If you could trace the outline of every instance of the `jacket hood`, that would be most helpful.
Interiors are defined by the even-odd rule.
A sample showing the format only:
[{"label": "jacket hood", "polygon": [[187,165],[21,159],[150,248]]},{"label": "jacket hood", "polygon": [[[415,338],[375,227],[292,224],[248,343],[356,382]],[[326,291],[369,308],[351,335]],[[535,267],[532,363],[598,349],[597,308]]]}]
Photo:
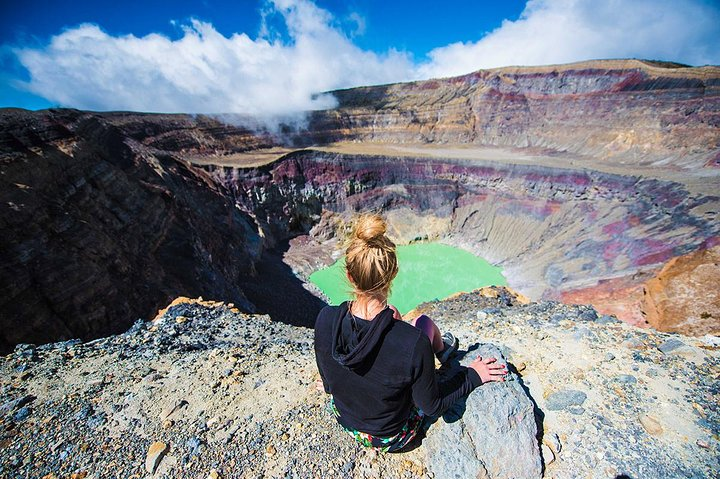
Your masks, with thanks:
[{"label": "jacket hood", "polygon": [[332,356],[340,365],[350,370],[357,369],[373,351],[382,339],[387,329],[391,326],[393,321],[393,310],[388,307],[376,315],[367,327],[363,327],[358,330],[354,327],[351,319],[347,318],[349,302],[345,301],[338,309],[338,316],[333,323],[333,333]]}]

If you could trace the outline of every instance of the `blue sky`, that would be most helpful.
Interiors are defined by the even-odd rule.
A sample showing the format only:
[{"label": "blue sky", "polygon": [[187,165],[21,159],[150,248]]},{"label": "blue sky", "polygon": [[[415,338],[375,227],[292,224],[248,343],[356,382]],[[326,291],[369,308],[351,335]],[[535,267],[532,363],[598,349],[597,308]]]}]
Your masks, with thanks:
[{"label": "blue sky", "polygon": [[677,61],[695,65],[720,63],[720,7],[715,0],[593,0],[419,1],[249,0],[196,2],[135,0],[120,2],[61,1],[2,2],[0,14],[0,105],[35,109],[58,105],[86,109],[113,110],[279,113],[332,106],[332,98],[316,98],[315,93],[344,87],[456,75],[484,68],[569,62],[587,59],[633,57]]}]

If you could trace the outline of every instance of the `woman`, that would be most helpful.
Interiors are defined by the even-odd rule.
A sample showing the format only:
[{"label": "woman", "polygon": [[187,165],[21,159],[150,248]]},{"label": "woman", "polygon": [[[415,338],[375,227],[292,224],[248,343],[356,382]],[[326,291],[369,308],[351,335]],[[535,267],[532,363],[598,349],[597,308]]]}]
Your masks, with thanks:
[{"label": "woman", "polygon": [[474,360],[450,386],[439,387],[435,374],[434,353],[442,363],[447,361],[458,348],[457,340],[450,334],[441,337],[439,329],[431,319],[423,315],[408,323],[403,321],[397,309],[387,303],[391,285],[398,271],[395,244],[385,236],[386,224],[379,215],[365,214],[357,217],[345,255],[347,277],[353,288],[354,300],[337,306],[327,306],[319,313],[315,326],[315,353],[324,391],[331,394],[331,404],[339,424],[362,444],[389,452],[400,450],[410,442],[419,430],[424,415],[439,416],[456,400],[486,382],[503,380],[507,371],[492,358]]}]

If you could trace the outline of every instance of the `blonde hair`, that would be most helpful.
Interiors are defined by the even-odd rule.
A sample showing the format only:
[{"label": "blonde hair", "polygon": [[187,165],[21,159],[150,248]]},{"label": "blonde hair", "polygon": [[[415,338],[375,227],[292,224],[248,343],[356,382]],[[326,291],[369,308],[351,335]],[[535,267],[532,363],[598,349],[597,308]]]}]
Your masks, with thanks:
[{"label": "blonde hair", "polygon": [[386,298],[389,294],[391,284],[398,272],[398,267],[395,244],[385,235],[388,226],[380,215],[371,213],[364,213],[356,217],[347,245],[345,260],[346,270],[352,280],[355,295],[362,294]]}]

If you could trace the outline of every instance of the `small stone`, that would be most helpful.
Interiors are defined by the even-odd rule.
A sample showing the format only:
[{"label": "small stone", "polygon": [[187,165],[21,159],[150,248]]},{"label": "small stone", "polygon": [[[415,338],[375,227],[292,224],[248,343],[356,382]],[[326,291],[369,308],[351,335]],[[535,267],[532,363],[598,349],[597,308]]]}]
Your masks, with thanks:
[{"label": "small stone", "polygon": [[665,341],[657,347],[660,351],[666,354],[670,353],[681,347],[685,346],[685,343],[675,338],[672,338]]},{"label": "small stone", "polygon": [[704,408],[699,404],[693,401],[692,405],[693,409],[703,418],[707,418],[707,414]]},{"label": "small stone", "polygon": [[177,399],[171,403],[164,408],[161,412],[160,416],[160,420],[163,421],[167,420],[172,414],[183,407],[188,404],[185,400]]},{"label": "small stone", "polygon": [[581,415],[585,413],[585,409],[581,406],[576,405],[572,405],[567,408],[567,411],[575,415]]},{"label": "small stone", "polygon": [[710,444],[707,442],[700,439],[699,438],[696,442],[696,445],[703,448],[708,449],[710,448]]},{"label": "small stone", "polygon": [[615,316],[607,315],[601,315],[596,321],[596,323],[601,324],[605,324],[616,323],[621,322]]},{"label": "small stone", "polygon": [[272,445],[268,445],[266,448],[266,453],[270,456],[272,456],[276,454],[276,448]]},{"label": "small stone", "polygon": [[633,384],[637,383],[637,379],[635,376],[627,374],[623,374],[615,377],[615,381],[616,381],[623,384]]},{"label": "small stone", "polygon": [[517,372],[521,372],[525,370],[527,367],[527,366],[525,362],[521,362],[515,365],[515,367]]},{"label": "small stone", "polygon": [[180,324],[185,322],[187,321],[187,317],[183,316],[177,316],[175,319],[176,323]]},{"label": "small stone", "polygon": [[642,426],[649,434],[654,436],[659,435],[663,433],[663,429],[660,423],[654,417],[647,415],[642,415],[639,419]]},{"label": "small stone", "polygon": [[207,479],[220,479],[220,476],[217,470],[213,469],[209,472]]},{"label": "small stone", "polygon": [[13,410],[18,409],[32,401],[36,399],[35,396],[30,395],[26,395],[16,399],[8,401],[0,405],[0,416],[4,415],[8,413]]},{"label": "small stone", "polygon": [[559,436],[555,433],[546,433],[543,437],[543,443],[547,445],[555,454],[559,454],[562,449],[562,445]]},{"label": "small stone", "polygon": [[15,422],[19,422],[23,421],[29,417],[30,413],[30,412],[29,408],[25,407],[20,407],[22,408],[18,409],[16,413],[14,414],[13,419]]},{"label": "small stone", "polygon": [[199,449],[202,443],[202,442],[197,436],[192,436],[186,443],[186,445],[192,452],[196,453]]},{"label": "small stone", "polygon": [[605,360],[607,361],[611,361],[615,359],[615,355],[613,355],[613,354],[609,352],[605,354]]},{"label": "small stone", "polygon": [[167,452],[169,448],[165,443],[161,442],[154,442],[148,450],[145,463],[145,468],[149,473],[154,474],[159,464],[164,456]]},{"label": "small stone", "polygon": [[551,449],[550,447],[543,443],[541,447],[542,451],[542,455],[543,461],[545,465],[546,466],[552,463],[555,459],[555,455]]},{"label": "small stone", "polygon": [[487,319],[487,313],[483,311],[478,311],[476,314],[476,318],[479,320],[483,320]]},{"label": "small stone", "polygon": [[164,429],[168,429],[172,427],[174,425],[174,421],[170,420],[166,420],[164,421],[163,421],[162,425]]},{"label": "small stone", "polygon": [[546,400],[546,405],[549,410],[561,410],[566,409],[571,406],[579,406],[583,404],[587,397],[587,396],[584,392],[576,390],[562,390],[550,394]]},{"label": "small stone", "polygon": [[645,349],[647,346],[643,341],[637,338],[633,338],[622,342],[623,346],[629,349]]},{"label": "small stone", "polygon": [[598,319],[598,315],[596,311],[592,308],[591,308],[584,310],[580,315],[579,319],[583,321],[594,321]]},{"label": "small stone", "polygon": [[576,331],[572,334],[573,339],[577,341],[584,339],[592,340],[597,338],[596,334],[586,327],[578,327]]}]

